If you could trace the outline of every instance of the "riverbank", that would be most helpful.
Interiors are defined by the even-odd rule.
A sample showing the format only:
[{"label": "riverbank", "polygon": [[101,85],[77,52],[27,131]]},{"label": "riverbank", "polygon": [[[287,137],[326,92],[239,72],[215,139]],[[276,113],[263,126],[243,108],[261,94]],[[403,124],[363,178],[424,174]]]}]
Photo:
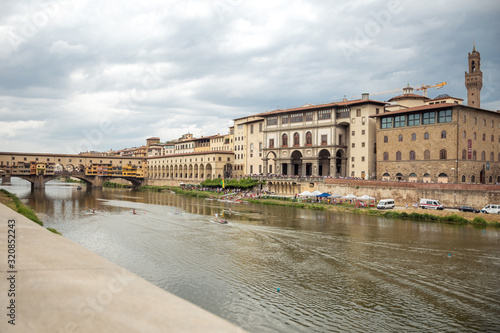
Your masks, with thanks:
[{"label": "riverbank", "polygon": [[[136,275],[69,240],[51,233],[5,205],[0,204],[0,243],[6,244],[9,238],[9,263],[5,249],[5,260],[0,261],[0,270],[7,274],[0,281],[0,289],[3,295],[2,302],[6,307],[0,326],[0,332],[39,332],[43,333],[56,332],[159,332],[244,332],[242,329],[156,286]],[[9,204],[14,201],[2,192],[0,197]]]}]

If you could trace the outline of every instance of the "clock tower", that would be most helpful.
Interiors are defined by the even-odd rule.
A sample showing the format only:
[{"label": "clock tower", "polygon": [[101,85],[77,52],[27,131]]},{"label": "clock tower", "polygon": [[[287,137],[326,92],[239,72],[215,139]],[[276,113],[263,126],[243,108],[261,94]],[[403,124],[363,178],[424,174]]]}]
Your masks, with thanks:
[{"label": "clock tower", "polygon": [[468,67],[469,71],[465,73],[465,84],[467,91],[467,105],[470,106],[480,108],[480,91],[482,87],[482,73],[480,69],[480,53],[476,49],[474,44],[472,53],[468,53]]}]

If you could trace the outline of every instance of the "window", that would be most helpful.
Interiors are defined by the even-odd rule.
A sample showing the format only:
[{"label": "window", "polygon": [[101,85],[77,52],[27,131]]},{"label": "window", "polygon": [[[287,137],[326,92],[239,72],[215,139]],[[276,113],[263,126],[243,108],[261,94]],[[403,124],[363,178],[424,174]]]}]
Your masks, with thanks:
[{"label": "window", "polygon": [[362,130],[362,135],[365,135],[365,130]]},{"label": "window", "polygon": [[427,112],[423,113],[422,122],[423,125],[432,124],[436,123],[435,122],[435,112],[433,111],[431,112]]},{"label": "window", "polygon": [[331,119],[331,110],[322,110],[318,112],[318,118],[319,120],[326,119]]},{"label": "window", "polygon": [[445,149],[441,149],[443,150],[440,150],[440,159],[447,159],[447,151]]},{"label": "window", "polygon": [[475,175],[472,175],[471,178],[471,183],[475,183]]},{"label": "window", "polygon": [[396,128],[400,127],[404,127],[405,126],[405,122],[406,118],[403,114],[402,116],[398,116],[394,117],[394,127]]},{"label": "window", "polygon": [[424,140],[429,140],[429,133],[427,132],[425,133],[424,134]]},{"label": "window", "polygon": [[383,159],[384,161],[388,161],[389,160],[389,156],[388,152],[384,152],[383,155]]},{"label": "window", "polygon": [[252,135],[254,131],[254,127],[253,123],[250,127],[250,132]]},{"label": "window", "polygon": [[362,142],[362,147],[365,147],[365,142]]},{"label": "window", "polygon": [[463,119],[463,123],[466,123],[466,117],[464,114]]},{"label": "window", "polygon": [[311,144],[312,146],[312,134],[309,130],[307,133],[306,131],[306,145],[310,146]]},{"label": "window", "polygon": [[482,141],[485,141],[486,137],[487,136],[483,133],[482,137]]},{"label": "window", "polygon": [[288,139],[287,134],[283,134],[282,137],[282,145],[283,147],[287,147],[288,145]]},{"label": "window", "polygon": [[398,137],[398,141],[401,142],[403,141],[403,136],[400,134]]},{"label": "window", "polygon": [[462,159],[465,160],[467,159],[467,152],[464,148],[462,151]]},{"label": "window", "polygon": [[409,160],[414,160],[416,159],[416,155],[414,151],[410,151],[409,156]]},{"label": "window", "polygon": [[327,145],[327,135],[321,135],[321,144],[323,145]]},{"label": "window", "polygon": [[474,132],[473,137],[474,140],[478,139],[477,138],[476,132]]},{"label": "window", "polygon": [[355,136],[355,131],[352,131],[352,136]]},{"label": "window", "polygon": [[392,117],[383,117],[381,121],[381,128],[383,129],[388,128],[392,128]]},{"label": "window", "polygon": [[490,162],[494,162],[494,154],[492,151],[490,154]]},{"label": "window", "polygon": [[477,123],[477,119],[478,118],[474,117],[474,125],[478,124]]},{"label": "window", "polygon": [[452,120],[452,110],[444,110],[438,112],[438,122],[440,123],[444,123],[451,122]]},{"label": "window", "polygon": [[356,112],[356,116],[359,117],[361,116],[361,109],[357,109]]},{"label": "window", "polygon": [[420,114],[412,114],[408,115],[408,126],[415,126],[420,125]]},{"label": "window", "polygon": [[464,175],[463,174],[461,179],[462,183],[465,183],[466,181],[466,176]]},{"label": "window", "polygon": [[259,123],[259,132],[262,132],[262,123]]},{"label": "window", "polygon": [[293,123],[302,122],[303,120],[303,113],[301,112],[297,113],[295,113],[291,114],[291,123]]},{"label": "window", "polygon": [[383,141],[385,143],[389,142],[388,141],[388,136],[384,136]]},{"label": "window", "polygon": [[494,135],[491,135],[491,142],[494,142]]},{"label": "window", "polygon": [[442,131],[441,134],[441,138],[444,139],[446,138],[446,131]]},{"label": "window", "polygon": [[466,136],[466,131],[463,131],[463,137],[465,140]]},{"label": "window", "polygon": [[396,160],[399,161],[401,160],[401,152],[399,151],[397,152],[396,153]]},{"label": "window", "polygon": [[289,121],[289,115],[283,115],[281,118],[281,123],[283,124],[287,124]]},{"label": "window", "polygon": [[472,154],[472,160],[477,160],[477,152],[474,150]]},{"label": "window", "polygon": [[312,121],[313,119],[313,112],[306,112],[306,121]]},{"label": "window", "polygon": [[[276,125],[277,123],[277,118],[278,117],[275,116],[267,118],[267,125]],[[238,126],[240,126],[239,124]]]},{"label": "window", "polygon": [[294,133],[294,146],[296,147],[300,145],[300,137],[298,133]]},{"label": "window", "polygon": [[482,151],[481,156],[481,160],[483,161],[487,160],[486,159],[485,151]]},{"label": "window", "polygon": [[269,148],[274,148],[274,139],[269,139]]},{"label": "window", "polygon": [[351,161],[354,162],[355,162],[355,157],[351,157]]},{"label": "window", "polygon": [[414,132],[411,136],[411,140],[414,141],[416,141],[416,135]]},{"label": "window", "polygon": [[254,149],[254,145],[252,142],[250,145],[250,151],[253,151]]},{"label": "window", "polygon": [[355,148],[355,143],[352,143],[352,148]]},{"label": "window", "polygon": [[350,118],[350,108],[346,107],[348,108],[337,109],[336,112],[336,117],[339,118]]},{"label": "window", "polygon": [[483,126],[486,126],[486,119],[483,118]]},{"label": "window", "polygon": [[430,160],[430,152],[429,150],[425,150],[424,153],[424,160]]},{"label": "window", "polygon": [[262,142],[260,142],[259,145],[259,151],[263,150],[262,149]]}]

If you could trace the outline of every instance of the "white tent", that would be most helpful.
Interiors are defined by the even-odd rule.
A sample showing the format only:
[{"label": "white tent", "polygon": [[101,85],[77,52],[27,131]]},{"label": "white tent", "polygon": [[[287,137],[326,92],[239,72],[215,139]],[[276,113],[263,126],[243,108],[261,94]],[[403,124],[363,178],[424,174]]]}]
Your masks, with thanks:
[{"label": "white tent", "polygon": [[310,196],[311,194],[311,192],[307,191],[305,191],[301,193],[300,192],[299,196]]},{"label": "white tent", "polygon": [[348,194],[348,195],[342,197],[342,198],[350,200],[354,199],[358,199],[356,198],[358,197],[352,194]]},{"label": "white tent", "polygon": [[322,192],[320,192],[316,190],[317,191],[312,191],[314,192],[310,193],[310,196],[317,196],[322,194]]},{"label": "white tent", "polygon": [[376,199],[368,195],[364,195],[362,196],[357,198],[357,199],[362,200],[374,200]]},{"label": "white tent", "polygon": [[342,198],[343,196],[339,194],[333,194],[329,196],[332,198]]}]

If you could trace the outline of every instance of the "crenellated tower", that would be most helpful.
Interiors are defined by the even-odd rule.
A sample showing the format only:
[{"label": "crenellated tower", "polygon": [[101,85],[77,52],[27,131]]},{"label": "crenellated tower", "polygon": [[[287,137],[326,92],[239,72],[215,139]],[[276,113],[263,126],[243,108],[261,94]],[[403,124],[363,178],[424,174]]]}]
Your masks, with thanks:
[{"label": "crenellated tower", "polygon": [[465,84],[467,91],[467,105],[475,107],[480,108],[480,92],[482,88],[482,83],[483,77],[482,73],[480,69],[480,53],[476,49],[474,44],[472,53],[468,53],[468,67],[469,71],[465,73]]}]

